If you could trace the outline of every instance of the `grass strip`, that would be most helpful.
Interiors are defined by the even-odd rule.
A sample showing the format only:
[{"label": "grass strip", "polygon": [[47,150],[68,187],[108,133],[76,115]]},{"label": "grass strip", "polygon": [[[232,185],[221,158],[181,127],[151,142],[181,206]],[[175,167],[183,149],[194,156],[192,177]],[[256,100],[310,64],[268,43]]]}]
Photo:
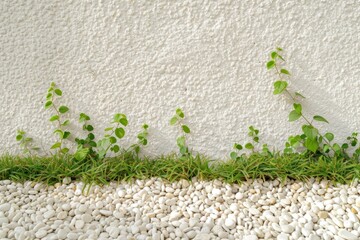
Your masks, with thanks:
[{"label": "grass strip", "polygon": [[297,154],[283,155],[275,154],[271,157],[255,154],[236,160],[230,160],[224,161],[211,159],[200,155],[184,159],[174,155],[162,156],[154,158],[139,158],[127,153],[123,153],[119,156],[112,158],[107,158],[102,161],[97,161],[90,159],[79,162],[71,156],[61,156],[43,157],[35,156],[29,157],[6,155],[0,156],[0,180],[10,180],[18,182],[30,181],[43,182],[50,185],[60,182],[66,177],[91,184],[107,184],[112,181],[129,181],[133,179],[145,179],[155,177],[172,182],[182,179],[191,180],[195,177],[201,180],[210,180],[218,179],[228,183],[240,183],[249,179],[257,179],[268,180],[279,179],[283,180],[290,179],[303,181],[313,178],[320,180],[326,179],[336,183],[347,183],[360,178],[360,165],[358,161],[322,157],[316,158]]}]

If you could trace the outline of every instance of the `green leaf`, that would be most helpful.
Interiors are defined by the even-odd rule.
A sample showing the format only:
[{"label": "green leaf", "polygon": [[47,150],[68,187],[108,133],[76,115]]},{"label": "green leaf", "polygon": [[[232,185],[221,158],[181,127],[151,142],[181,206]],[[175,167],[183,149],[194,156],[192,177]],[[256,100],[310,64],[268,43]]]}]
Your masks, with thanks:
[{"label": "green leaf", "polygon": [[50,100],[52,96],[52,93],[48,93],[46,97],[47,100]]},{"label": "green leaf", "polygon": [[93,131],[94,129],[92,125],[87,125],[86,127],[87,131]]},{"label": "green leaf", "polygon": [[62,148],[60,152],[64,154],[68,153],[69,152],[69,148],[63,148],[63,150]]},{"label": "green leaf", "polygon": [[253,150],[254,148],[254,147],[251,143],[247,143],[245,146],[246,149]]},{"label": "green leaf", "polygon": [[146,124],[145,123],[142,127],[144,128],[142,129],[146,129],[144,130],[148,129],[149,126]]},{"label": "green leaf", "polygon": [[57,129],[52,133],[57,134],[59,134],[59,136],[62,140],[64,133],[61,129]]},{"label": "green leaf", "polygon": [[328,144],[324,144],[323,149],[324,152],[327,153],[330,151],[330,148]]},{"label": "green leaf", "polygon": [[295,92],[295,95],[300,97],[304,99],[306,98],[301,94],[299,92]]},{"label": "green leaf", "polygon": [[283,51],[283,49],[279,47],[277,47],[276,50],[281,51]]},{"label": "green leaf", "polygon": [[92,141],[90,141],[89,144],[91,147],[97,147],[97,146],[96,142]]},{"label": "green leaf", "polygon": [[289,71],[285,69],[281,69],[280,72],[287,75],[290,75],[290,72]]},{"label": "green leaf", "polygon": [[300,114],[301,116],[302,110],[302,105],[297,103],[294,103],[293,106],[296,112]]},{"label": "green leaf", "polygon": [[259,141],[259,137],[255,137],[253,138],[254,142],[258,143]]},{"label": "green leaf", "polygon": [[177,144],[179,147],[184,146],[185,146],[185,137],[183,136],[179,137],[177,139]]},{"label": "green leaf", "polygon": [[307,138],[305,141],[305,147],[309,150],[313,152],[316,152],[319,146],[319,145],[316,139]]},{"label": "green leaf", "polygon": [[119,152],[120,148],[118,145],[114,145],[112,148],[112,151],[115,153]]},{"label": "green leaf", "polygon": [[119,121],[123,126],[127,126],[128,124],[128,120],[125,118],[121,118]]},{"label": "green leaf", "polygon": [[49,121],[52,121],[50,122],[54,121],[59,120],[59,115],[52,115],[54,116],[50,117]]},{"label": "green leaf", "polygon": [[312,140],[316,140],[316,138],[318,135],[318,130],[315,128],[309,125],[304,125],[303,124],[302,129],[307,138]]},{"label": "green leaf", "polygon": [[344,149],[350,148],[348,147],[350,146],[346,143],[342,144],[341,148]]},{"label": "green leaf", "polygon": [[280,81],[276,81],[274,84],[274,89],[273,94],[276,95],[281,93],[287,88],[288,84],[286,81],[284,81],[278,80]]},{"label": "green leaf", "polygon": [[267,69],[270,69],[274,67],[275,66],[275,62],[276,61],[272,60],[268,62],[267,61],[266,67],[267,65]]},{"label": "green leaf", "polygon": [[271,52],[271,58],[275,60],[278,55],[277,52]]},{"label": "green leaf", "polygon": [[175,116],[171,118],[170,121],[170,125],[172,125],[176,124],[176,123],[178,120],[179,119]]},{"label": "green leaf", "polygon": [[125,130],[122,128],[116,128],[115,130],[115,134],[119,139],[123,138],[125,134]]},{"label": "green leaf", "polygon": [[69,137],[71,133],[67,131],[65,131],[63,135],[63,139],[65,139]]},{"label": "green leaf", "polygon": [[16,138],[17,141],[21,141],[23,137],[22,135],[17,135]]},{"label": "green leaf", "polygon": [[190,130],[188,126],[184,125],[182,125],[182,128],[185,133],[190,133]]},{"label": "green leaf", "polygon": [[[126,115],[121,113],[118,113],[114,115],[114,122],[119,123],[120,123],[124,125],[125,126],[127,126],[123,124],[124,123],[121,123],[121,119],[127,119]],[[126,121],[127,123],[127,120]]]},{"label": "green leaf", "polygon": [[176,108],[176,113],[180,118],[184,118],[184,114],[182,110],[179,108],[177,110]]},{"label": "green leaf", "polygon": [[65,126],[66,126],[70,124],[70,121],[68,120],[66,120],[60,125]]},{"label": "green leaf", "polygon": [[32,138],[28,138],[30,137],[24,139],[26,140],[23,141],[28,142],[30,142],[34,139]]},{"label": "green leaf", "polygon": [[146,146],[148,142],[147,139],[143,139],[141,142],[141,144],[145,146],[145,144]]},{"label": "green leaf", "polygon": [[240,144],[235,143],[234,145],[234,149],[240,150],[239,151],[243,149],[243,146]]},{"label": "green leaf", "polygon": [[301,113],[300,115],[296,110],[294,110],[290,112],[289,117],[289,122],[290,122],[294,121],[300,118],[301,117]]},{"label": "green leaf", "polygon": [[109,128],[105,128],[105,131],[112,131],[114,127],[107,127]]},{"label": "green leaf", "polygon": [[329,123],[324,117],[317,115],[313,117],[314,120],[324,122]]},{"label": "green leaf", "polygon": [[236,152],[232,152],[231,151],[230,156],[232,160],[236,160],[238,155],[237,154]]},{"label": "green leaf", "polygon": [[61,147],[61,143],[60,142],[56,142],[56,143],[52,145],[50,149],[54,149],[59,148]]},{"label": "green leaf", "polygon": [[89,149],[87,148],[82,148],[82,147],[78,149],[74,156],[76,160],[81,161],[85,159],[89,152]]},{"label": "green leaf", "polygon": [[117,142],[116,138],[112,136],[110,138],[109,136],[110,143],[113,144]]},{"label": "green leaf", "polygon": [[80,123],[85,121],[89,121],[90,119],[90,117],[84,113],[80,113],[79,120]]},{"label": "green leaf", "polygon": [[67,112],[69,109],[67,106],[60,106],[59,108],[59,112],[63,114]]},{"label": "green leaf", "polygon": [[52,104],[52,101],[47,101],[44,106],[45,106],[45,109],[47,109],[52,106],[53,102]]},{"label": "green leaf", "polygon": [[95,136],[93,133],[89,133],[88,136],[89,139],[92,140],[96,137]]},{"label": "green leaf", "polygon": [[332,133],[327,133],[323,136],[330,142],[334,139],[334,134]]},{"label": "green leaf", "polygon": [[339,144],[335,143],[334,145],[333,143],[333,149],[335,152],[335,153],[339,154],[341,152],[341,148]]},{"label": "green leaf", "polygon": [[188,148],[185,146],[181,146],[180,149],[180,153],[184,155],[188,153]]},{"label": "green leaf", "polygon": [[134,150],[137,155],[140,151],[140,146],[136,145],[135,144],[134,149]]},{"label": "green leaf", "polygon": [[55,89],[54,91],[56,95],[61,96],[62,96],[62,91],[59,89]]}]

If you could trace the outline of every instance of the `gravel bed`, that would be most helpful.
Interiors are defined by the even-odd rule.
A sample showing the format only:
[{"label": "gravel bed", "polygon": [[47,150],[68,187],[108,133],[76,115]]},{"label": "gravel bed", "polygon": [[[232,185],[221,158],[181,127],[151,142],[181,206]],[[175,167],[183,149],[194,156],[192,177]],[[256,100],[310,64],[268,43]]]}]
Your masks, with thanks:
[{"label": "gravel bed", "polygon": [[360,239],[360,185],[355,182],[350,185],[333,185],[326,181],[318,182],[310,181],[306,183],[292,181],[288,181],[282,186],[278,180],[264,182],[260,180],[246,182],[241,185],[229,185],[217,180],[212,182],[202,182],[195,179],[190,183],[184,180],[172,184],[158,179],[137,180],[132,183],[112,183],[108,186],[86,186],[83,193],[84,184],[80,182],[70,183],[68,179],[64,179],[64,183],[49,187],[40,183],[28,182],[22,184],[9,181],[0,181],[0,239],[124,239],[156,240],[161,239],[243,239],[247,240],[266,239],[312,239]]}]

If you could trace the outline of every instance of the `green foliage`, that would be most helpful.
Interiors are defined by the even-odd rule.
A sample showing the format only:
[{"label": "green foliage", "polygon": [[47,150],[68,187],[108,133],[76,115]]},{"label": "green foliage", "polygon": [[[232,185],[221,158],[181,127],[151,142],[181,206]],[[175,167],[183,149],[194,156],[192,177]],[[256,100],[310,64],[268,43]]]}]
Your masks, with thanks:
[{"label": "green foliage", "polygon": [[18,141],[20,146],[23,150],[23,153],[26,154],[32,155],[33,153],[33,151],[38,151],[39,149],[38,147],[34,146],[33,142],[33,138],[27,137],[26,132],[22,130],[18,129],[20,130],[17,130],[16,141]]},{"label": "green foliage", "polygon": [[137,157],[141,150],[141,148],[147,145],[148,141],[147,136],[148,138],[148,127],[150,127],[146,124],[145,123],[142,127],[142,131],[137,135],[138,142],[137,143],[132,145],[130,148],[130,149]]},{"label": "green foliage", "polygon": [[85,132],[86,134],[86,138],[75,138],[75,142],[77,143],[77,149],[74,155],[75,159],[81,161],[87,158],[94,159],[98,160],[99,156],[96,150],[97,144],[95,141],[95,135],[91,132],[94,130],[93,126],[88,123],[89,120],[90,122],[90,117],[84,113],[80,113],[79,118],[79,122],[83,124],[82,128]]},{"label": "green foliage", "polygon": [[118,140],[122,139],[125,135],[125,131],[124,127],[128,126],[128,121],[126,115],[121,113],[116,113],[113,118],[113,121],[110,123],[113,125],[105,129],[105,132],[107,132],[102,139],[97,142],[98,151],[98,155],[99,159],[101,159],[105,158],[109,150],[110,151],[114,153],[118,153],[120,151],[120,147],[117,143]]},{"label": "green foliage", "polygon": [[62,91],[58,88],[54,82],[52,82],[47,92],[46,98],[45,109],[49,109],[52,108],[52,109],[55,114],[50,117],[48,121],[53,122],[56,124],[56,128],[54,132],[58,137],[58,140],[52,145],[50,149],[52,150],[56,150],[58,154],[65,154],[69,152],[69,148],[63,147],[63,140],[68,139],[71,134],[69,131],[65,131],[64,128],[66,126],[70,123],[69,120],[63,120],[63,115],[69,111],[68,107],[64,105],[61,105],[58,109],[56,106],[56,100],[62,96]]},{"label": "green foliage", "polygon": [[[278,48],[270,54],[271,58],[266,65],[267,69],[274,69],[278,80],[274,84],[274,95],[285,93],[293,100],[293,110],[290,111],[288,120],[291,122],[296,121],[301,118],[304,122],[302,129],[302,134],[294,136],[290,136],[285,145],[284,153],[287,154],[300,151],[303,154],[318,154],[324,156],[329,156],[330,152],[333,156],[349,159],[350,157],[346,151],[350,146],[355,147],[357,144],[356,133],[346,139],[351,142],[350,145],[347,143],[340,144],[336,143],[331,143],[334,138],[334,133],[328,132],[322,135],[316,126],[303,114],[302,106],[297,97],[304,99],[305,97],[301,94],[297,92],[292,93],[287,89],[288,83],[286,79],[291,74],[288,70],[280,66],[285,60],[280,54],[282,48]],[[320,122],[329,123],[327,119],[319,115],[315,115],[311,118],[315,121]],[[354,150],[353,156],[358,159],[357,151],[360,152],[359,148]],[[304,151],[301,147],[305,149]]]},{"label": "green foliage", "polygon": [[183,112],[179,107],[177,110],[176,108],[175,114],[170,120],[170,125],[177,125],[180,127],[182,135],[178,137],[176,141],[178,146],[181,158],[187,158],[191,156],[191,154],[187,145],[186,142],[187,135],[190,134],[191,130],[190,129],[187,125],[183,124],[183,120],[185,117],[185,116]]},{"label": "green foliage", "polygon": [[[259,145],[259,130],[255,128],[252,126],[250,126],[249,129],[248,136],[251,137],[252,142],[248,142],[243,145],[236,143],[233,146],[234,152],[233,150],[230,154],[230,158],[234,160],[240,160],[244,158],[245,154],[246,153],[241,153],[244,149],[244,148],[251,151],[253,154],[257,151],[255,151],[255,146],[258,145]],[[267,144],[263,144],[262,147],[261,153],[264,155],[266,155],[271,156],[272,154],[269,149]]]}]

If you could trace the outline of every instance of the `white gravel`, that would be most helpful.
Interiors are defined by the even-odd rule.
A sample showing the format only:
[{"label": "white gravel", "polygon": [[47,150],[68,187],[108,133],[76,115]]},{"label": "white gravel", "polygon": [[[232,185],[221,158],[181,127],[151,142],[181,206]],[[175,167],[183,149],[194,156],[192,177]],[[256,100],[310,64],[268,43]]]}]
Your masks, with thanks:
[{"label": "white gravel", "polygon": [[48,187],[39,183],[28,182],[21,184],[6,180],[0,182],[0,239],[137,239],[141,240],[176,239],[242,239],[246,240],[267,239],[287,240],[292,239],[308,239],[312,240],[323,239],[360,239],[360,185],[355,182],[350,185],[332,185],[325,181],[318,183],[313,181],[306,183],[289,181],[282,187],[278,180],[265,182],[259,181],[249,181],[241,185],[229,185],[219,181],[203,182],[194,179],[192,184],[184,180],[170,184],[157,179],[137,180],[133,184],[121,183],[103,187],[95,186],[86,188],[90,193],[82,193],[83,183],[58,184]]}]

